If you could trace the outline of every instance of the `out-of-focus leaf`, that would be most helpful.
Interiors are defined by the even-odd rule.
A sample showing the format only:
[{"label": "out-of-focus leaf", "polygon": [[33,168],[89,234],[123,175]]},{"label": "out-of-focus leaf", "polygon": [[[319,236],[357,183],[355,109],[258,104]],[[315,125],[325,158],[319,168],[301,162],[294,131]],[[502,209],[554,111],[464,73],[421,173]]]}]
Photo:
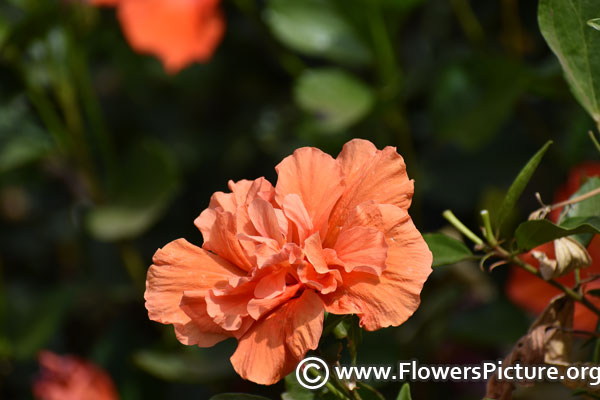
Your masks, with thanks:
[{"label": "out-of-focus leaf", "polygon": [[242,393],[226,393],[222,394],[219,394],[212,397],[208,400],[271,400],[267,398],[266,397],[248,394]]},{"label": "out-of-focus leaf", "polygon": [[409,383],[404,383],[396,399],[397,400],[412,400]]},{"label": "out-of-focus leaf", "polygon": [[46,346],[52,335],[56,333],[61,323],[67,312],[72,299],[71,291],[65,288],[59,288],[46,295],[39,303],[38,309],[32,311],[32,314],[28,317],[29,322],[22,328],[22,332],[13,340],[14,344],[14,354],[17,358],[24,359],[30,358]]},{"label": "out-of-focus leaf", "polygon": [[361,382],[357,382],[358,387],[357,391],[359,395],[362,400],[385,400],[385,399],[376,389],[369,385],[365,383]]},{"label": "out-of-focus leaf", "polygon": [[344,130],[358,121],[368,113],[373,104],[374,96],[370,88],[351,75],[339,69],[329,68],[309,70],[301,75],[296,83],[295,90],[295,98],[300,107],[314,116],[319,127],[328,132],[334,132]]},{"label": "out-of-focus leaf", "polygon": [[468,259],[473,255],[470,249],[463,243],[446,235],[439,233],[432,234],[425,234],[423,236],[430,250],[433,254],[433,267],[436,267],[453,264]]},{"label": "out-of-focus leaf", "polygon": [[423,0],[378,0],[381,5],[385,7],[388,7],[392,8],[396,11],[406,13],[420,5],[425,1]]},{"label": "out-of-focus leaf", "polygon": [[498,301],[474,307],[466,310],[462,310],[450,319],[449,332],[452,337],[472,346],[476,345],[487,346],[502,344],[513,344],[522,334],[529,324],[528,318],[524,314],[520,314],[515,306],[507,301]]},{"label": "out-of-focus leaf", "polygon": [[515,233],[515,237],[519,249],[524,250],[529,250],[543,244],[559,238],[579,234],[600,234],[600,217],[591,217],[587,218],[579,217],[566,220],[559,226],[547,220],[537,220],[527,221],[519,225]]},{"label": "out-of-focus leaf", "polygon": [[203,359],[193,354],[176,354],[162,353],[151,351],[141,351],[134,354],[133,361],[138,367],[154,376],[167,381],[171,381],[191,383],[205,382],[225,377],[229,375],[231,370],[226,360],[219,362],[213,360]]},{"label": "out-of-focus leaf", "polygon": [[351,26],[336,9],[332,3],[318,0],[270,0],[264,14],[266,22],[276,37],[287,46],[306,55],[323,57],[338,62],[353,64],[364,64],[370,61],[371,55],[369,49],[363,42]]},{"label": "out-of-focus leaf", "polygon": [[549,46],[559,59],[567,80],[574,95],[596,122],[600,124],[600,33],[586,22],[596,18],[600,15],[600,3],[596,0],[540,0],[538,11],[539,26],[542,33]]},{"label": "out-of-focus leaf", "polygon": [[547,150],[552,143],[552,141],[548,141],[528,162],[519,173],[511,185],[503,202],[497,214],[496,225],[497,229],[500,229],[505,220],[513,209],[526,186],[532,177]]},{"label": "out-of-focus leaf", "polygon": [[40,129],[33,121],[33,116],[29,115],[27,108],[22,98],[17,98],[0,108],[0,173],[15,169],[37,160],[49,152],[52,148],[52,143],[49,136]]},{"label": "out-of-focus leaf", "polygon": [[316,395],[310,390],[305,388],[297,381],[295,372],[292,372],[285,377],[285,384],[286,390],[281,396],[281,400],[314,400]]},{"label": "out-of-focus leaf", "polygon": [[105,204],[98,206],[91,210],[87,216],[87,227],[92,235],[98,239],[109,241],[135,237],[142,233],[158,220],[171,200],[178,186],[178,171],[176,163],[171,153],[157,142],[145,142],[137,149],[122,168],[123,173],[115,189],[116,196]]},{"label": "out-of-focus leaf", "polygon": [[479,149],[490,141],[510,116],[513,109],[521,94],[525,92],[532,77],[532,73],[521,64],[513,60],[497,56],[479,56],[463,64],[453,65],[445,71],[437,85],[433,100],[433,109],[435,114],[436,130],[443,139],[451,141],[466,150],[474,151]]}]

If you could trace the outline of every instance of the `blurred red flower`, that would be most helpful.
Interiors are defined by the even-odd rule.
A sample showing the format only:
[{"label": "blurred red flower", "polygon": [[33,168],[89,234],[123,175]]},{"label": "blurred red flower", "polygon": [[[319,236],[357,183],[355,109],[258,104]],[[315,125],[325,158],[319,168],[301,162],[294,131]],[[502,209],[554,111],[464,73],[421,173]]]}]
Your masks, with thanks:
[{"label": "blurred red flower", "polygon": [[[542,312],[553,297],[557,296],[561,291],[542,280],[515,266],[512,266],[506,288],[508,297],[516,304],[525,309],[537,314]],[[570,171],[567,182],[557,190],[554,201],[556,203],[566,200],[579,189],[585,177],[600,176],[600,163],[589,162],[579,165]],[[581,330],[594,331],[597,323],[597,316],[579,303],[575,303],[574,329]],[[593,275],[600,274],[600,236],[596,235],[587,248],[592,260],[592,265],[586,268],[581,269],[581,278],[585,279]],[[532,252],[537,251],[543,252],[550,258],[554,258],[554,243],[550,242],[542,245],[521,256],[522,260],[534,266],[539,267],[538,261],[533,257]],[[556,280],[571,288],[575,284],[574,273],[569,273]],[[596,280],[584,285],[584,291],[600,288],[600,280]],[[548,217],[553,222],[557,221],[562,209],[556,209],[551,212]],[[593,303],[600,308],[600,298],[593,296],[587,296]]]},{"label": "blurred red flower", "polygon": [[109,375],[97,366],[73,356],[60,356],[48,351],[42,351],[38,358],[42,372],[34,384],[33,391],[36,399],[45,400],[118,400],[118,395],[116,389]]},{"label": "blurred red flower", "polygon": [[208,347],[229,337],[236,337],[239,346],[231,358],[234,368],[243,378],[262,384],[275,383],[289,373],[308,351],[318,346],[323,326],[324,310],[336,314],[357,314],[363,328],[370,330],[402,324],[418,307],[423,284],[431,272],[432,255],[408,213],[413,193],[413,181],[408,178],[402,157],[391,147],[379,150],[367,140],[351,140],[336,159],[316,148],[308,147],[298,149],[277,166],[278,180],[275,188],[264,178],[228,183],[232,193],[217,192],[212,196],[209,206],[195,221],[205,241],[201,249],[182,239],[175,240],[156,252],[147,277],[145,299],[150,319],[174,326],[177,337],[183,344]]},{"label": "blurred red flower", "polygon": [[220,0],[89,0],[91,4],[102,6],[113,6],[117,8],[118,16],[125,35],[131,46],[138,52],[153,54],[161,59],[167,72],[175,73],[193,62],[203,62],[211,58],[224,33],[225,23],[219,5]]}]

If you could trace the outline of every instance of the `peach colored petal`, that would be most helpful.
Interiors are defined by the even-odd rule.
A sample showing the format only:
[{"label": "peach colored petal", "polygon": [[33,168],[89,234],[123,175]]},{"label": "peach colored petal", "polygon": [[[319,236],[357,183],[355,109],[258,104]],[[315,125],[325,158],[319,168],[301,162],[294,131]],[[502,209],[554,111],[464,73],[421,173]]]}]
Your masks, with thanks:
[{"label": "peach colored petal", "polygon": [[324,254],[324,250],[321,244],[321,240],[318,232],[312,235],[305,240],[304,245],[304,250],[307,258],[314,268],[316,272],[321,274],[329,272],[329,269],[327,265],[327,261]]},{"label": "peach colored petal", "polygon": [[248,258],[237,237],[237,224],[234,214],[226,211],[215,210],[210,208],[203,211],[200,215],[194,222],[201,232],[204,239],[203,248],[217,254],[241,268],[245,270],[250,270],[252,266],[251,262]]},{"label": "peach colored petal", "polygon": [[307,237],[314,231],[314,225],[300,197],[296,194],[289,194],[284,197],[281,204],[284,214],[293,224],[297,228],[293,235],[288,235],[288,240],[293,240],[302,245]]},{"label": "peach colored petal", "polygon": [[231,332],[226,331],[214,322],[208,314],[206,310],[205,291],[185,291],[181,300],[180,307],[186,314],[191,319],[188,323],[175,325],[175,330],[178,340],[185,345],[196,345],[200,347],[210,347],[219,342],[231,336]]},{"label": "peach colored petal", "polygon": [[267,275],[259,280],[254,290],[254,296],[259,299],[268,298],[272,298],[282,293],[285,289],[286,284],[287,268],[282,268]]},{"label": "peach colored petal", "polygon": [[346,272],[350,272],[354,270],[372,273],[380,276],[386,267],[387,251],[387,246],[384,235],[381,231],[370,227],[356,226],[341,231],[334,246],[338,259],[342,261]]},{"label": "peach colored petal", "polygon": [[287,286],[278,296],[266,298],[256,298],[249,301],[247,308],[249,314],[253,319],[257,320],[265,314],[287,301],[296,295],[296,294],[301,287],[300,283],[295,285]]},{"label": "peach colored petal", "polygon": [[218,1],[214,0],[127,0],[119,2],[118,9],[118,15],[124,33],[132,47],[137,51],[150,53],[158,56],[162,61],[166,70],[171,73],[177,72],[187,65],[195,61],[202,62],[208,60],[212,55],[224,34],[224,20],[221,13],[217,7]]},{"label": "peach colored petal", "polygon": [[300,264],[297,269],[298,279],[308,287],[314,289],[322,294],[326,294],[334,292],[338,287],[338,283],[343,281],[339,270],[334,269],[322,274],[316,271],[312,264],[308,263]]},{"label": "peach colored petal", "polygon": [[321,231],[323,238],[327,228],[327,220],[332,209],[344,190],[344,180],[342,170],[339,164],[329,155],[316,148],[305,147],[297,150],[276,166],[276,170],[278,174],[278,180],[276,186],[276,202],[281,205],[288,194],[295,194],[299,196],[312,222],[314,229]]},{"label": "peach colored petal", "polygon": [[323,306],[321,300],[314,292],[307,290],[300,297],[290,300],[262,319],[256,322],[239,341],[238,347],[231,358],[231,362],[235,370],[243,378],[261,384],[272,384],[280,380],[293,370],[296,365],[308,350],[316,348],[322,331],[323,315]]},{"label": "peach colored petal", "polygon": [[241,276],[243,271],[219,257],[191,244],[184,239],[177,239],[156,252],[153,258],[154,265],[149,268],[148,272],[144,297],[146,301],[145,305],[150,319],[165,324],[186,324],[190,319],[179,307],[184,291],[189,290],[199,290],[205,292],[214,286],[217,282],[225,280],[235,276]]},{"label": "peach colored petal", "polygon": [[282,231],[273,207],[270,203],[260,198],[256,198],[249,204],[248,209],[249,218],[257,232],[262,236],[273,239],[283,245],[283,238]]},{"label": "peach colored petal", "polygon": [[209,291],[205,297],[207,313],[213,320],[217,324],[227,331],[235,331],[240,329],[244,317],[248,316],[247,307],[248,302],[252,299],[256,285],[255,281],[242,282],[238,287],[231,287],[227,285],[223,287],[219,286]]},{"label": "peach colored petal", "polygon": [[228,182],[228,186],[232,193],[217,192],[213,194],[210,201],[209,208],[220,208],[225,211],[235,213],[238,207],[250,204],[254,199],[258,197],[270,202],[274,196],[274,189],[270,182],[262,177],[255,180],[242,180],[235,182],[231,180]]},{"label": "peach colored petal", "polygon": [[355,139],[344,145],[343,149],[336,159],[341,165],[345,175],[346,183],[345,191],[331,212],[328,234],[324,241],[324,247],[332,247],[342,226],[346,223],[350,215],[359,204],[366,202],[374,202],[380,204],[391,204],[407,210],[410,205],[414,190],[414,182],[408,179],[403,158],[391,147],[387,147],[382,150],[377,150],[373,144],[365,140]]},{"label": "peach colored petal", "polygon": [[342,273],[343,284],[339,290],[329,296],[323,296],[326,306],[326,310],[335,314],[343,314],[354,313],[358,314],[361,326],[368,330],[374,330],[389,326],[396,326],[402,323],[412,315],[420,303],[420,293],[424,283],[431,272],[432,255],[422,237],[405,210],[391,205],[379,205],[379,209],[382,214],[385,225],[384,233],[388,247],[388,251],[386,263],[387,267],[380,277],[362,272]]}]

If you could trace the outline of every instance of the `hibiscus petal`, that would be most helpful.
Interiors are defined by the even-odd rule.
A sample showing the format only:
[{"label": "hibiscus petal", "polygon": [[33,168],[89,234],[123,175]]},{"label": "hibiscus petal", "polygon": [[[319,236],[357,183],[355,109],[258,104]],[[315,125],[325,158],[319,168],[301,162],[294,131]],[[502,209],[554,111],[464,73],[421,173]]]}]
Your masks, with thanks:
[{"label": "hibiscus petal", "polygon": [[289,237],[288,240],[296,240],[298,244],[302,245],[306,239],[314,229],[313,223],[299,196],[295,194],[290,194],[285,196],[281,204],[284,214],[296,227],[296,232],[297,238]]},{"label": "hibiscus petal", "polygon": [[186,290],[199,290],[205,292],[219,282],[235,276],[240,276],[245,273],[225,260],[198,247],[191,244],[184,239],[177,239],[156,252],[153,258],[153,264],[148,270],[145,295],[146,305],[150,319],[165,324],[186,324],[190,319],[179,307],[183,295]]},{"label": "hibiscus petal", "polygon": [[380,205],[379,208],[385,222],[384,232],[388,248],[386,263],[387,267],[380,277],[361,272],[342,273],[343,284],[336,292],[324,297],[327,311],[337,314],[344,314],[355,313],[359,315],[361,326],[368,330],[376,330],[384,327],[400,325],[413,314],[420,302],[420,293],[424,283],[431,272],[432,256],[424,240],[408,216],[406,210],[390,205],[384,206]]},{"label": "hibiscus petal", "polygon": [[239,341],[238,346],[230,361],[238,374],[243,378],[257,383],[266,385],[275,383],[280,380],[293,370],[296,365],[308,350],[316,348],[322,330],[323,316],[323,310],[321,301],[315,293],[307,289],[299,298],[288,301],[263,319],[257,321]]},{"label": "hibiscus petal", "polygon": [[259,234],[265,237],[273,239],[282,245],[283,237],[275,211],[272,205],[266,201],[260,198],[257,198],[252,201],[248,207],[248,215],[254,227]]},{"label": "hibiscus petal", "polygon": [[370,227],[356,226],[341,231],[334,246],[337,256],[344,264],[344,268],[346,272],[350,272],[354,270],[367,272],[379,275],[386,269],[387,247],[384,235],[381,231]]},{"label": "hibiscus petal", "polygon": [[276,166],[276,170],[278,174],[278,180],[276,186],[276,202],[281,205],[288,194],[295,194],[299,196],[311,219],[314,229],[324,234],[327,228],[327,220],[334,205],[344,191],[343,174],[340,165],[329,155],[316,148],[306,147],[297,150]]},{"label": "hibiscus petal", "polygon": [[329,272],[329,271],[323,250],[319,233],[315,233],[306,239],[304,243],[304,249],[306,256],[309,261],[313,266],[316,272],[323,274]]},{"label": "hibiscus petal", "polygon": [[257,298],[250,300],[247,307],[248,313],[253,319],[257,320],[265,314],[270,311],[274,309],[280,305],[293,297],[301,287],[300,283],[295,285],[285,287],[283,291],[279,295],[275,297],[263,298]]},{"label": "hibiscus petal", "polygon": [[204,239],[203,248],[218,254],[223,258],[246,270],[250,270],[252,265],[240,243],[237,237],[238,231],[235,215],[229,212],[211,209],[210,208],[203,211],[197,219],[193,222],[201,232]]},{"label": "hibiscus petal", "polygon": [[137,51],[151,53],[160,57],[167,71],[174,73],[194,61],[204,61],[211,57],[224,32],[224,19],[217,7],[219,1],[213,0],[128,0],[118,3],[118,15],[124,33],[132,47]]},{"label": "hibiscus petal", "polygon": [[370,201],[380,204],[391,204],[407,210],[410,205],[414,190],[414,182],[408,179],[406,168],[403,158],[396,152],[395,148],[387,147],[380,151],[371,143],[365,140],[355,139],[345,144],[341,152],[336,159],[340,164],[345,175],[346,189],[330,214],[328,234],[324,242],[325,247],[331,247],[337,238],[340,230],[358,205]]}]

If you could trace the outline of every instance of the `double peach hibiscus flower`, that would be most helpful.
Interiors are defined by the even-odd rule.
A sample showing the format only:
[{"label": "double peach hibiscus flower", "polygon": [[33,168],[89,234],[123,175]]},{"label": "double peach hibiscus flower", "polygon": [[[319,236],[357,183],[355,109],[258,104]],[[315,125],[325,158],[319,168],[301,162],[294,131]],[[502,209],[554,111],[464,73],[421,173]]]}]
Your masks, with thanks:
[{"label": "double peach hibiscus flower", "polygon": [[238,340],[238,347],[231,359],[234,368],[243,378],[262,384],[275,383],[289,373],[308,351],[317,347],[322,332],[324,311],[336,314],[356,314],[366,331],[402,324],[419,306],[421,288],[431,271],[432,255],[408,213],[413,191],[413,181],[408,179],[403,159],[391,146],[379,151],[366,140],[351,140],[336,159],[315,148],[300,148],[277,166],[278,179],[275,188],[264,178],[229,183],[230,193],[217,192],[212,196],[209,206],[195,221],[205,240],[201,249],[183,239],[175,240],[156,252],[147,276],[145,297],[150,319],[165,324],[173,324],[177,338],[184,344],[209,347],[231,336]]}]

